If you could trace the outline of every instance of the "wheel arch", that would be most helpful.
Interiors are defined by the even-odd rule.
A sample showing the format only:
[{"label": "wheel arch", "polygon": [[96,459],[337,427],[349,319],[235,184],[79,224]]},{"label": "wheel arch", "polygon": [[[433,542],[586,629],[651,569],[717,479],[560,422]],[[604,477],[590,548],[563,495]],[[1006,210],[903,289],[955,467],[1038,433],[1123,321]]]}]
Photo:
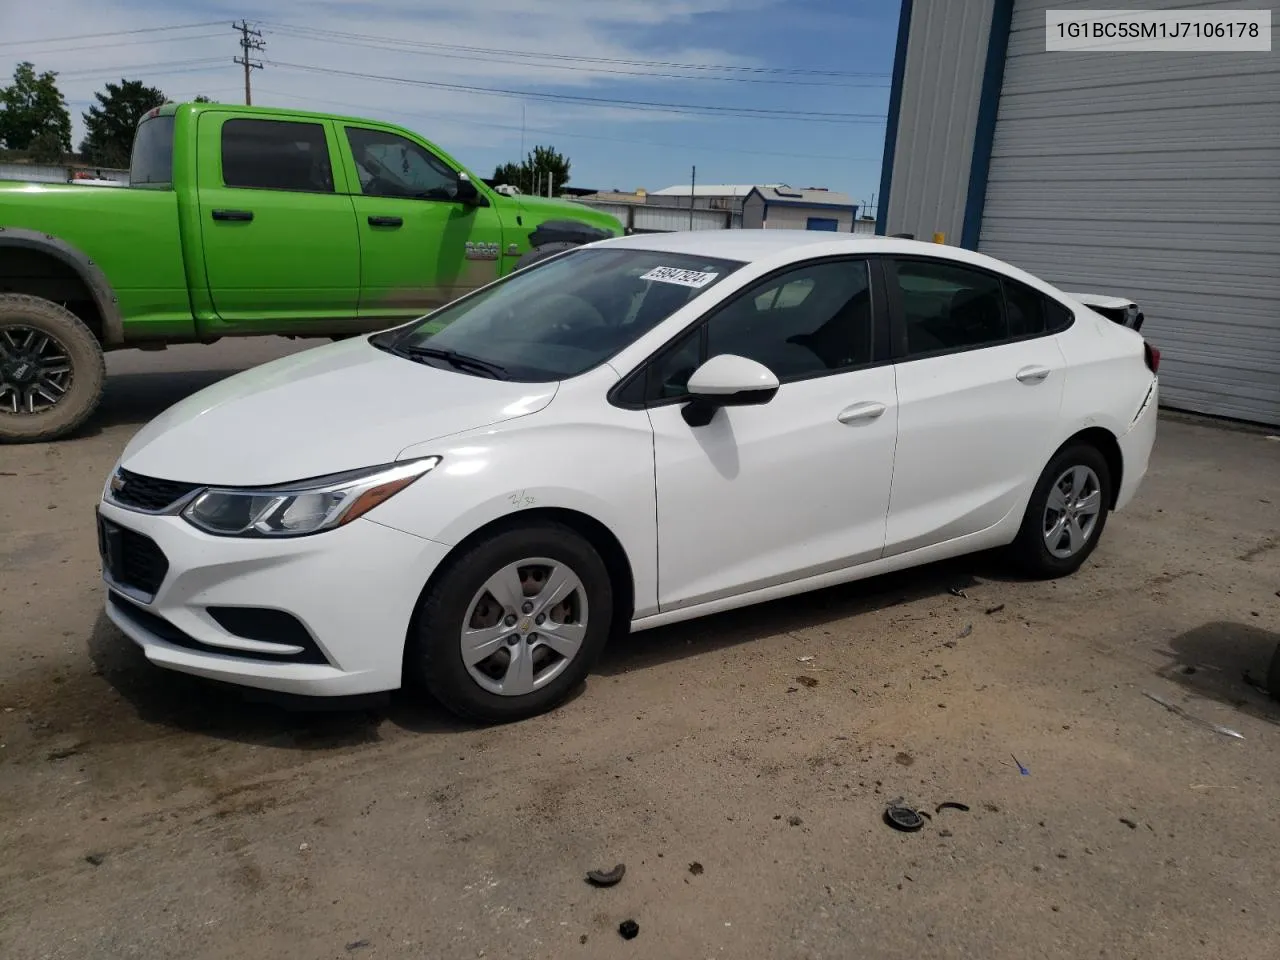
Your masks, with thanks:
[{"label": "wheel arch", "polygon": [[[67,305],[90,329],[104,346],[114,346],[124,342],[123,321],[114,292],[106,275],[93,259],[77,248],[53,235],[25,229],[0,227],[0,251],[14,251],[23,255],[7,258],[6,268],[0,271],[0,293],[28,294]],[[47,276],[14,272],[41,266],[52,268]],[[72,303],[80,307],[79,311],[70,307]]]},{"label": "wheel arch", "polygon": [[[435,569],[422,588],[420,598],[426,595],[451,566],[455,559],[479,542],[503,532],[541,523],[557,523],[570,528],[584,538],[600,555],[606,566],[614,592],[612,637],[629,628],[635,606],[635,580],[631,562],[620,540],[608,526],[585,512],[564,507],[534,507],[497,517],[480,526],[454,545]],[[415,625],[411,623],[408,630],[413,631]]]},{"label": "wheel arch", "polygon": [[1114,509],[1117,502],[1123,479],[1123,455],[1117,437],[1108,429],[1098,426],[1091,426],[1076,432],[1055,450],[1054,455],[1073,444],[1082,443],[1095,447],[1105,459],[1111,476],[1111,491],[1109,508]]}]

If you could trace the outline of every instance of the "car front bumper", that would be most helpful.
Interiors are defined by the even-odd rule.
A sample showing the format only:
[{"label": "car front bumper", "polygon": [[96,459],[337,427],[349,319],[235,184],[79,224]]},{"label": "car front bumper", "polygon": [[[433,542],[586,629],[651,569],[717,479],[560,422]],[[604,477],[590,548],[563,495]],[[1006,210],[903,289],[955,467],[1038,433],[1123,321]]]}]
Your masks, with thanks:
[{"label": "car front bumper", "polygon": [[104,501],[99,506],[99,535],[109,618],[159,666],[243,686],[304,696],[348,696],[392,690],[400,686],[406,633],[421,590],[449,547],[363,519],[315,536],[274,539],[242,539],[208,536],[177,516],[137,513]]}]

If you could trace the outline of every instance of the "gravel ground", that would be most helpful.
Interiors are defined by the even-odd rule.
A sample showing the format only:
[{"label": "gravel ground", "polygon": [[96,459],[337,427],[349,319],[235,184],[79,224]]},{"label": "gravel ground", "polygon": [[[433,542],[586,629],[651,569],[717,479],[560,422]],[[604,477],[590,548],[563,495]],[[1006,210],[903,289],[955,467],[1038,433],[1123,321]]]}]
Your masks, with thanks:
[{"label": "gravel ground", "polygon": [[[171,402],[235,369],[310,344],[266,341],[112,356],[108,399],[92,430],[61,444],[0,448],[0,956],[8,958],[615,958],[1169,958],[1275,957],[1280,935],[1280,706],[1253,687],[1280,640],[1280,441],[1259,433],[1165,418],[1147,482],[1134,505],[1109,523],[1103,545],[1080,575],[1050,584],[1010,580],[993,558],[975,557],[643,634],[615,643],[577,698],[553,714],[504,729],[471,729],[402,696],[377,713],[300,714],[246,701],[235,692],[155,669],[104,619],[91,513],[103,479],[130,434]],[[891,831],[880,814],[896,796],[931,812],[943,800],[970,806],[936,812],[918,834]],[[1232,739],[1160,707],[1147,691],[1245,736]],[[621,884],[599,890],[584,883],[585,870],[626,862]],[[617,926],[636,920],[639,937],[624,942]]]}]

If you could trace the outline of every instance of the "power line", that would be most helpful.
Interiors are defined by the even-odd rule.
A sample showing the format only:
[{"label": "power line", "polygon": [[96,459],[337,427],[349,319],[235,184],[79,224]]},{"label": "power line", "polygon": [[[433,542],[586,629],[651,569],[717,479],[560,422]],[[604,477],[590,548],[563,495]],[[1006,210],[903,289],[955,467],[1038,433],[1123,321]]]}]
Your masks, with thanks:
[{"label": "power line", "polygon": [[672,68],[693,71],[739,72],[761,74],[855,78],[887,78],[888,72],[859,72],[736,65],[716,65],[692,64],[668,61],[584,56],[535,52],[411,40],[302,26],[264,21],[265,26],[288,29],[298,33],[312,34],[316,39],[323,36],[349,38],[427,49],[444,49],[472,53],[485,53],[509,58],[514,57],[592,63],[599,63]]},{"label": "power line", "polygon": [[[225,57],[211,57],[198,59],[187,59],[138,65],[120,65],[86,68],[59,73],[59,79],[96,79],[100,77],[120,77],[130,73],[144,73],[148,76],[160,76],[176,73],[201,72],[208,69],[207,65],[226,65]],[[198,68],[169,70],[170,67],[183,68]]]},{"label": "power line", "polygon": [[183,37],[152,37],[134,40],[103,44],[89,44],[45,50],[24,51],[24,56],[34,57],[89,50],[104,50],[141,44],[168,43],[177,43],[223,36],[222,31],[197,34]]},{"label": "power line", "polygon": [[234,58],[234,62],[243,66],[245,105],[252,105],[251,84],[251,73],[253,69],[263,69],[263,62],[252,59],[251,52],[263,50],[265,46],[260,30],[251,28],[247,22],[242,19],[239,24],[231,25],[242,35],[239,42],[243,56]]},{"label": "power line", "polygon": [[296,100],[352,109],[367,115],[373,114],[442,121],[492,129],[545,134],[556,138],[589,140],[630,145],[650,146],[676,150],[716,152],[798,159],[808,159],[850,162],[881,162],[881,156],[857,157],[817,154],[801,154],[752,149],[741,149],[730,146],[721,147],[656,141],[646,139],[611,137],[592,134],[571,133],[560,130],[499,123],[486,120],[472,120],[465,117],[395,110],[327,99],[259,89],[259,92],[275,98]]},{"label": "power line", "polygon": [[477,86],[389,76],[267,60],[272,66],[307,72],[496,96],[577,104],[587,106],[605,107],[695,115],[728,116],[743,118],[835,123],[885,123],[885,118],[880,115],[791,110],[775,108],[737,107],[630,100]]},{"label": "power line", "polygon": [[[604,74],[643,79],[699,80],[713,82],[730,82],[781,85],[792,85],[837,88],[883,88],[887,81],[861,81],[857,82],[775,78],[759,76],[703,76],[641,70],[624,70],[606,66],[553,62],[527,64],[544,69]],[[473,53],[442,52],[436,49],[426,49],[412,41],[385,39],[378,42],[367,42],[361,39],[349,39],[330,31],[321,31],[309,28],[279,27],[268,32],[298,39],[371,49],[482,63],[511,63],[511,53],[500,51],[488,51]],[[521,56],[533,58],[559,55],[523,54]]]},{"label": "power line", "polygon": [[215,26],[220,26],[224,21],[208,21],[202,22],[168,26],[143,28],[47,38],[0,42],[0,47],[22,46],[36,44],[131,35],[164,32]]}]

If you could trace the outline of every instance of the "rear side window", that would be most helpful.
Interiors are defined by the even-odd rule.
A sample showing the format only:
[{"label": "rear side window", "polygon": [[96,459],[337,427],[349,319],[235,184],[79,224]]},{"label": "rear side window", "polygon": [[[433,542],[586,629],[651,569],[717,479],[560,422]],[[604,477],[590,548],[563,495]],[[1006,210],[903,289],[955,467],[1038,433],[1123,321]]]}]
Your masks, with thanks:
[{"label": "rear side window", "polygon": [[1010,337],[1000,280],[995,276],[952,264],[933,261],[903,261],[895,261],[896,280],[906,329],[908,356],[917,356],[974,348],[1002,342]]},{"label": "rear side window", "polygon": [[247,119],[232,119],[222,126],[221,154],[224,184],[229,187],[286,191],[331,193],[334,189],[332,165],[323,126],[317,123]]},{"label": "rear side window", "polygon": [[1060,332],[1070,326],[1074,318],[1071,312],[1061,304],[1044,294],[1016,281],[1005,279],[1003,283],[1010,337],[1018,337]]},{"label": "rear side window", "polygon": [[173,146],[175,119],[173,115],[153,117],[142,122],[137,129],[133,146],[130,171],[130,184],[134,186],[150,184],[170,184],[172,180]]}]

